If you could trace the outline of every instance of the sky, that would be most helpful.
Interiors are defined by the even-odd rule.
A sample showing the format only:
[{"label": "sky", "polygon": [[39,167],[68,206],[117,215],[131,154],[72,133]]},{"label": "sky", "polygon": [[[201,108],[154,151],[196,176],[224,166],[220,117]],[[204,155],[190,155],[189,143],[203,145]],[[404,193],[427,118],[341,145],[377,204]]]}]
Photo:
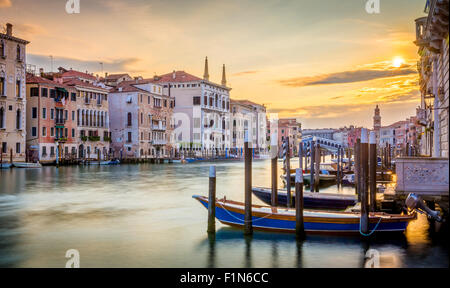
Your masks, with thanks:
[{"label": "sky", "polygon": [[278,113],[280,117],[298,117],[305,128],[335,128],[352,125],[371,127],[375,105],[380,105],[383,126],[415,115],[415,109],[420,103],[416,65],[418,59],[417,48],[414,44],[415,36],[415,19],[424,16],[425,0],[380,0],[380,13],[370,14],[366,11],[366,0],[179,0],[80,0],[80,14],[66,14],[66,0],[0,0],[0,23],[2,27],[9,22],[14,25],[14,35],[30,41],[27,50],[27,62],[50,71],[52,54],[54,71],[60,66],[97,74],[126,72],[133,76],[150,77],[180,70],[202,77],[205,57],[209,59],[210,80],[220,84],[222,65],[226,64],[228,81],[233,99],[247,99],[267,106],[269,112]]}]

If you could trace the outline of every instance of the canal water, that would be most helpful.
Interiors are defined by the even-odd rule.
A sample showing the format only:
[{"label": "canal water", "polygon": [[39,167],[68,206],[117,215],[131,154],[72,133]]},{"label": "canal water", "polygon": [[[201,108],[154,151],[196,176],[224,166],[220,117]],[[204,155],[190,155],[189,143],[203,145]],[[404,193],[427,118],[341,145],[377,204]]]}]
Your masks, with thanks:
[{"label": "canal water", "polygon": [[[206,234],[207,222],[207,211],[196,201],[191,198],[193,194],[207,195],[209,163],[154,165],[149,164],[102,167],[95,166],[54,168],[46,167],[36,170],[24,170],[16,169],[0,172],[0,267],[65,267],[67,249],[79,250],[81,267],[228,267],[364,267],[366,254],[378,253],[381,267],[449,267],[448,240],[431,232],[427,219],[421,216],[411,224],[405,235],[379,238],[369,243],[362,243],[358,237],[338,236],[307,236],[305,241],[298,243],[293,235],[256,232],[252,238],[245,238],[240,230],[217,224],[217,234],[214,240]],[[243,162],[217,162],[217,197],[243,201],[244,167]],[[270,187],[270,161],[254,161],[253,166],[253,186]],[[320,192],[354,194],[353,188],[346,188],[338,192],[334,185]],[[254,203],[263,204],[254,197]]]}]

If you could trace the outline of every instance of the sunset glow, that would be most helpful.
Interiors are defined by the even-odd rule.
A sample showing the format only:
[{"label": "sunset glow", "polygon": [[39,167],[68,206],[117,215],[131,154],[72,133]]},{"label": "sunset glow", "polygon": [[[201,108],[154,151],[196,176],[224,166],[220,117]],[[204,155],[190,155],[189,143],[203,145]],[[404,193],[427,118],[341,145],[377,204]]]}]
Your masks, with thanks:
[{"label": "sunset glow", "polygon": [[53,66],[55,70],[60,66],[91,72],[95,74],[126,72],[134,76],[152,77],[180,69],[198,76],[203,76],[203,59],[209,56],[211,81],[220,82],[222,65],[226,64],[229,85],[233,88],[231,97],[235,99],[247,99],[267,105],[269,112],[279,113],[281,117],[299,117],[305,127],[336,127],[353,124],[370,125],[370,116],[376,104],[380,105],[383,122],[389,123],[409,116],[415,112],[419,97],[416,72],[417,54],[414,19],[423,15],[416,11],[423,11],[423,0],[384,1],[382,14],[368,15],[362,1],[303,1],[208,1],[108,0],[81,1],[81,13],[76,15],[65,14],[65,1],[42,0],[38,1],[12,0],[0,9],[0,25],[11,21],[18,36],[30,41],[27,63],[50,70],[51,64],[49,55],[53,55]]}]

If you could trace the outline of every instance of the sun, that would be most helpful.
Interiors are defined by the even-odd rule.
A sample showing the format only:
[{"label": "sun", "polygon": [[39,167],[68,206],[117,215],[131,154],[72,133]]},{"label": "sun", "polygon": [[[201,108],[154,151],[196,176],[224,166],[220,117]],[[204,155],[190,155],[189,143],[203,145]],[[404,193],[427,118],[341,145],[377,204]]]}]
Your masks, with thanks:
[{"label": "sun", "polygon": [[405,62],[405,60],[401,57],[395,57],[393,61],[393,67],[398,68],[400,68]]}]

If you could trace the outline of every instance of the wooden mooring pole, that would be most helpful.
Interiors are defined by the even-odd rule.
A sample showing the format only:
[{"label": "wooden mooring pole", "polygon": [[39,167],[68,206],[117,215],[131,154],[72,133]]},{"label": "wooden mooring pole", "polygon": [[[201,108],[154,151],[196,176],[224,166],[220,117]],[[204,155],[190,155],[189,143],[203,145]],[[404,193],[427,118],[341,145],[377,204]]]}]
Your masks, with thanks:
[{"label": "wooden mooring pole", "polygon": [[341,150],[342,149],[338,148],[337,155],[337,177],[336,181],[338,186],[340,185],[341,171],[342,168],[341,163]]},{"label": "wooden mooring pole", "polygon": [[13,150],[11,147],[10,152],[10,163],[13,164]]},{"label": "wooden mooring pole", "polygon": [[376,209],[376,192],[377,186],[376,188],[377,164],[377,151],[376,136],[375,131],[371,131],[370,133],[369,142],[369,151],[370,155],[369,164],[369,170],[370,202],[370,211],[375,213]]},{"label": "wooden mooring pole", "polygon": [[358,196],[358,201],[361,201],[361,179],[360,181],[361,173],[361,139],[357,138],[355,145],[355,165],[354,169],[355,181],[355,185],[356,193]]},{"label": "wooden mooring pole", "polygon": [[303,214],[304,208],[303,186],[303,171],[300,167],[300,169],[296,169],[295,186],[295,196],[296,218],[296,233],[297,237],[303,237],[305,233],[304,230],[304,212]]},{"label": "wooden mooring pole", "polygon": [[209,202],[208,209],[208,227],[207,232],[210,233],[215,233],[216,229],[215,228],[215,218],[216,196],[216,167],[214,166],[210,166],[209,175],[209,199],[208,204]]},{"label": "wooden mooring pole", "polygon": [[272,184],[271,203],[274,207],[278,206],[278,135],[275,133],[273,133],[271,139],[271,180]]},{"label": "wooden mooring pole", "polygon": [[368,176],[369,165],[368,164],[369,157],[368,156],[369,148],[368,139],[368,135],[367,131],[364,127],[361,131],[361,178],[360,176],[361,183],[360,188],[361,186],[361,210],[360,227],[362,234],[369,234],[369,213]]},{"label": "wooden mooring pole", "polygon": [[310,151],[311,150],[310,156],[311,160],[310,167],[310,191],[313,192],[314,192],[314,183],[315,163],[315,142],[314,139],[311,143]]},{"label": "wooden mooring pole", "polygon": [[319,192],[320,178],[320,167],[321,155],[321,151],[320,144],[317,144],[315,153],[316,159],[315,168],[314,183],[315,189],[314,187],[315,192]]},{"label": "wooden mooring pole", "polygon": [[290,144],[289,137],[287,137],[285,141],[285,161],[286,179],[287,199],[287,207],[292,207],[291,180],[290,161]]},{"label": "wooden mooring pole", "polygon": [[249,137],[247,130],[245,133],[245,142],[244,146],[245,152],[245,205],[244,228],[244,234],[249,235],[253,234],[252,219],[252,148],[250,148]]}]

